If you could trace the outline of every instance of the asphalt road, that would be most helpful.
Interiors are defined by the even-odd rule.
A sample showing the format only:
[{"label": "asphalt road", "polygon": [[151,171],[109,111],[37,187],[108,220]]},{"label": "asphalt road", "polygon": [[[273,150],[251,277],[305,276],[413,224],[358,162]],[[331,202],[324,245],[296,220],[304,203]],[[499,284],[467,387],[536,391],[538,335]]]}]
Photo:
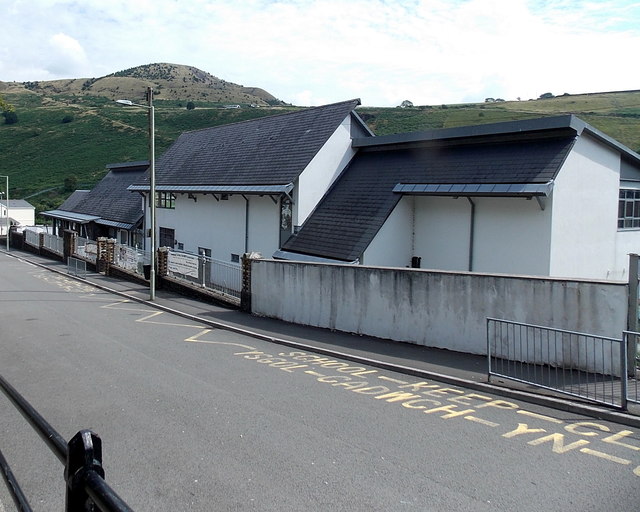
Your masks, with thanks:
[{"label": "asphalt road", "polygon": [[[638,510],[640,506],[640,434],[631,428],[412,377],[296,350],[198,324],[107,293],[0,253],[0,373],[68,440],[80,429],[91,428],[102,437],[106,480],[134,510],[255,511],[344,510],[353,511],[443,511]],[[63,467],[4,396],[0,394],[0,446],[35,510],[64,510]],[[0,512],[15,510],[5,488],[0,489]]]}]

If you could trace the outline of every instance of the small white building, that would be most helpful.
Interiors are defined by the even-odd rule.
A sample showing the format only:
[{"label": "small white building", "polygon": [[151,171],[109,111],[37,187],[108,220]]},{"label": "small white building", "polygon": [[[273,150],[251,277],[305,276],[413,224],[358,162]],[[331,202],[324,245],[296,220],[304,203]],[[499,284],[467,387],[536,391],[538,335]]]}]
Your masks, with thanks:
[{"label": "small white building", "polygon": [[[366,125],[355,112],[359,99],[242,122],[183,133],[156,163],[156,209],[157,245],[209,256],[222,261],[238,262],[243,253],[256,252],[269,256],[279,249],[311,212],[329,187],[355,154],[351,145],[352,139],[373,136]],[[149,229],[149,180],[147,174],[144,179],[128,187],[129,191],[143,193],[145,213],[145,232]]]},{"label": "small white building", "polygon": [[7,216],[9,221],[10,226],[33,226],[35,223],[35,207],[23,199],[16,200],[9,199],[7,208],[7,200],[0,200],[0,236],[6,236],[7,228]]},{"label": "small white building", "polygon": [[295,236],[273,255],[282,259],[364,264],[373,266],[416,267],[438,270],[520,274],[572,278],[627,280],[629,253],[640,253],[640,155],[577,118],[572,115],[353,140],[357,155]]}]

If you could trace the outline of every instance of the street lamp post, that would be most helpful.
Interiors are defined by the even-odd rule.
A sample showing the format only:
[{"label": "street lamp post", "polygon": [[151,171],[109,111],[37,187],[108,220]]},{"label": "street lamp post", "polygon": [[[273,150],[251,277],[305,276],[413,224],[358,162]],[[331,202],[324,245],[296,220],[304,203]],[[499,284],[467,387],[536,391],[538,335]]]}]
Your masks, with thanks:
[{"label": "street lamp post", "polygon": [[147,93],[148,105],[137,104],[129,100],[123,99],[115,101],[123,105],[145,108],[148,110],[149,118],[149,140],[150,182],[150,223],[150,244],[151,248],[150,255],[150,301],[155,300],[155,292],[156,278],[155,271],[156,249],[156,238],[155,234],[156,228],[156,199],[155,170],[155,113],[153,103],[153,89],[148,86]]},{"label": "street lamp post", "polygon": [[6,180],[5,196],[6,204],[6,250],[9,251],[10,245],[10,228],[9,205],[9,175],[0,175],[0,178],[5,178]]}]

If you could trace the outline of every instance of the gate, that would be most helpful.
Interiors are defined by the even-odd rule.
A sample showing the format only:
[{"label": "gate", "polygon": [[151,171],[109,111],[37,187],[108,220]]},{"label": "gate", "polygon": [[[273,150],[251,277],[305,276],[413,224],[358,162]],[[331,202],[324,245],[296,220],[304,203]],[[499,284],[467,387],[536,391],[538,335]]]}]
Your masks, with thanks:
[{"label": "gate", "polygon": [[640,386],[639,382],[640,378],[640,333],[626,331],[624,334],[624,345],[626,346],[628,355],[627,388],[627,400],[640,405]]},{"label": "gate", "polygon": [[488,378],[496,376],[554,391],[563,394],[626,410],[628,380],[626,344],[624,340],[491,318],[487,318],[487,336]]}]

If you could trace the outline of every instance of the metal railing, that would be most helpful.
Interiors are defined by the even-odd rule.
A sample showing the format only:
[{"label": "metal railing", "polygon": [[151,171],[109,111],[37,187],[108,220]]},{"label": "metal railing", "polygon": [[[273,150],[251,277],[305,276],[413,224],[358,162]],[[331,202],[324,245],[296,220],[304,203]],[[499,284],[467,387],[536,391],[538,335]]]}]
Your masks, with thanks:
[{"label": "metal railing", "polygon": [[169,251],[167,267],[169,276],[204,288],[235,297],[240,298],[242,287],[242,272],[240,264],[226,262],[201,255],[177,251]]},{"label": "metal railing", "polygon": [[43,246],[52,252],[62,255],[64,252],[64,239],[55,235],[47,233],[44,233],[43,240]]},{"label": "metal railing", "polygon": [[554,391],[567,395],[619,408],[626,409],[627,395],[627,351],[622,339],[612,338],[492,318],[487,318],[487,337],[488,377],[496,376]]},{"label": "metal railing", "polygon": [[[104,471],[102,467],[102,441],[96,434],[88,430],[81,430],[67,443],[62,436],[0,375],[0,388],[65,467],[64,474],[66,486],[65,512],[78,512],[98,509],[103,512],[128,512],[132,510],[104,480]],[[0,469],[17,509],[22,512],[31,512],[32,508],[0,450]]]},{"label": "metal railing", "polygon": [[28,229],[25,229],[24,234],[25,232],[25,239],[26,243],[35,247],[39,247],[40,243],[39,232],[37,231],[32,230]]},{"label": "metal railing", "polygon": [[87,261],[72,257],[68,257],[67,264],[67,273],[80,277],[85,278],[87,274],[86,262]]},{"label": "metal railing", "polygon": [[86,260],[91,261],[95,263],[97,258],[97,241],[91,240],[81,237],[77,237],[75,245],[74,254],[75,255]]},{"label": "metal railing", "polygon": [[135,248],[125,245],[116,243],[114,249],[114,260],[113,264],[118,267],[144,276],[144,266],[150,264],[150,252]]},{"label": "metal railing", "polygon": [[627,350],[627,359],[628,363],[627,374],[627,400],[640,405],[640,333],[625,331],[623,334],[624,345]]}]

